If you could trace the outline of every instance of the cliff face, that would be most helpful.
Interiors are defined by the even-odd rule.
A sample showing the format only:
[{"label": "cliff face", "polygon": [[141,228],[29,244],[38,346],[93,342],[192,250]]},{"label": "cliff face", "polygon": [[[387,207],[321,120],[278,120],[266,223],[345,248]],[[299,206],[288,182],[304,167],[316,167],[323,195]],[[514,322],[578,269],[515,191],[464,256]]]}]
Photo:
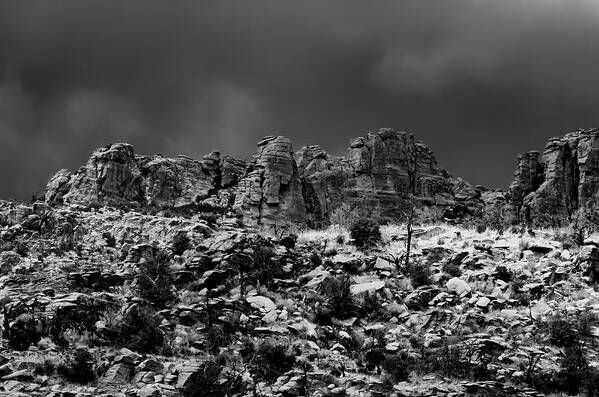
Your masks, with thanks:
[{"label": "cliff face", "polygon": [[383,215],[393,216],[409,194],[417,197],[423,204],[448,207],[460,202],[475,203],[477,196],[471,186],[440,169],[434,156],[428,147],[415,141],[412,135],[386,128],[352,140],[345,156],[332,156],[316,145],[304,147],[294,154],[289,138],[270,135],[259,142],[257,152],[249,163],[212,152],[199,161],[182,156],[174,158],[135,155],[132,147],[127,144],[113,144],[95,151],[86,165],[73,174],[65,170],[59,171],[47,185],[45,199],[48,204],[71,203],[90,205],[126,206],[131,205],[164,208],[192,207],[197,204],[216,203],[233,211],[248,226],[266,225],[275,226],[290,223],[317,226],[327,223],[332,212],[342,204],[370,206],[379,210]]},{"label": "cliff face", "polygon": [[132,145],[117,143],[95,150],[86,164],[73,174],[65,170],[61,170],[52,177],[46,188],[45,199],[48,204],[70,203],[84,205],[135,206],[154,206],[158,208],[178,208],[195,204],[215,193],[216,190],[233,186],[245,172],[245,162],[226,157],[222,158],[218,152],[211,153],[199,161],[182,156],[174,158],[165,158],[161,156],[135,156]]},{"label": "cliff face", "polygon": [[560,137],[550,139],[546,145],[541,159],[536,151],[527,153],[519,157],[518,167],[515,173],[515,178],[510,187],[508,196],[511,204],[520,220],[536,223],[564,223],[579,207],[591,205],[599,192],[599,132],[596,128],[589,130],[579,130]]},{"label": "cliff face", "polygon": [[272,226],[282,223],[304,223],[305,206],[302,195],[302,191],[297,166],[293,157],[292,145],[287,137],[266,137],[258,143],[258,151],[255,155],[248,173],[240,181],[236,190],[234,207],[242,217],[246,225],[251,226],[263,225]]},{"label": "cliff face", "polygon": [[332,157],[317,146],[311,146],[301,149],[296,155],[304,188],[304,195],[311,223],[318,224],[324,222],[334,209],[343,203],[376,207],[383,215],[394,216],[410,193],[426,204],[445,206],[455,204],[455,193],[452,188],[452,178],[445,172],[439,169],[432,153],[424,144],[415,142],[412,135],[390,129],[382,129],[376,133],[370,133],[365,137],[352,139],[345,157]]}]

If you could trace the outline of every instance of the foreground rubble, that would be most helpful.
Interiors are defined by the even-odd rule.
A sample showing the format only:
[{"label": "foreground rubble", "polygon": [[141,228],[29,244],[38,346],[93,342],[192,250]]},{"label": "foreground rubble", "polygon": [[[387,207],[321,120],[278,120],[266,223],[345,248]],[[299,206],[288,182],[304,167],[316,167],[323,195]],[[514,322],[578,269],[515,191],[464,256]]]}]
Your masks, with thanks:
[{"label": "foreground rubble", "polygon": [[[83,210],[76,206],[49,207],[43,204],[23,206],[2,202],[0,270],[3,336],[0,354],[0,386],[5,396],[216,396],[220,395],[299,396],[390,396],[543,395],[531,377],[558,372],[568,349],[553,340],[547,325],[556,316],[563,319],[598,313],[599,297],[594,284],[599,274],[599,247],[591,240],[583,247],[565,247],[558,233],[550,230],[494,232],[441,224],[419,227],[415,232],[410,262],[431,270],[426,275],[405,267],[405,229],[401,226],[382,226],[383,242],[363,252],[351,244],[347,230],[339,227],[298,233],[297,241],[290,233],[277,237],[239,228],[224,216],[214,224],[196,217],[184,218],[104,208]],[[598,364],[595,348],[589,344],[585,353],[592,368]],[[591,339],[599,334],[594,324],[588,329]]]}]

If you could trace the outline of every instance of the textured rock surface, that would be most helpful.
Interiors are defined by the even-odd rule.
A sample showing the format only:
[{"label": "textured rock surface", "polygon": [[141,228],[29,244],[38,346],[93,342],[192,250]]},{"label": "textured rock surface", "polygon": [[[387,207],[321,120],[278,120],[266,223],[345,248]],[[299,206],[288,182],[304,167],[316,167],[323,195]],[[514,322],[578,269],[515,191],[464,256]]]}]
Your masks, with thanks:
[{"label": "textured rock surface", "polygon": [[304,190],[304,195],[310,222],[316,225],[325,222],[332,211],[342,203],[375,207],[384,215],[394,216],[407,195],[413,194],[426,204],[447,206],[455,203],[456,193],[454,186],[460,188],[461,199],[475,200],[476,195],[471,186],[463,181],[458,182],[447,173],[439,168],[432,152],[424,144],[414,141],[413,135],[387,128],[371,133],[364,137],[352,139],[345,157],[335,157],[328,155],[320,146],[309,146],[301,149],[296,155]]},{"label": "textured rock surface", "polygon": [[597,129],[573,131],[561,137],[549,139],[540,161],[536,152],[532,152],[522,155],[519,159],[518,169],[515,173],[515,178],[509,189],[509,198],[520,219],[531,222],[544,223],[551,221],[559,223],[566,222],[569,216],[579,207],[589,205],[591,201],[596,199],[599,189],[599,133]]},{"label": "textured rock surface", "polygon": [[100,204],[121,205],[142,200],[142,185],[141,174],[136,162],[132,145],[119,143],[96,150],[92,155],[86,165],[78,170],[70,183],[69,191],[63,197],[63,201],[85,204]]},{"label": "textured rock surface", "polygon": [[215,194],[217,190],[234,186],[245,173],[246,163],[225,155],[222,159],[219,152],[212,152],[198,161],[185,156],[179,156],[175,158],[166,158],[160,155],[150,156],[136,156],[130,144],[116,143],[94,151],[86,165],[73,174],[61,169],[50,180],[46,188],[45,200],[48,204],[71,203],[86,205],[113,205],[117,206],[146,205],[162,208],[173,208],[189,206]]},{"label": "textured rock surface", "polygon": [[95,151],[86,165],[73,174],[63,169],[52,177],[46,188],[45,199],[48,204],[72,203],[86,205],[137,206],[160,208],[193,208],[196,204],[204,208],[219,208],[225,211],[235,211],[245,225],[277,227],[292,223],[307,223],[312,226],[319,226],[327,223],[334,210],[343,204],[373,208],[385,216],[396,216],[407,196],[415,195],[421,203],[446,207],[465,202],[469,205],[477,205],[480,194],[464,181],[452,177],[438,166],[433,153],[424,144],[416,142],[411,134],[386,128],[352,140],[345,156],[332,156],[316,145],[304,147],[294,154],[290,140],[281,136],[267,136],[258,143],[258,150],[249,164],[214,151],[198,161],[184,156],[172,157],[135,155],[130,144],[113,144]]},{"label": "textured rock surface", "polygon": [[255,226],[260,224],[272,226],[287,222],[300,223],[304,222],[305,208],[299,176],[293,153],[291,143],[287,137],[266,137],[258,143],[258,150],[251,165],[252,169],[240,182],[237,189],[235,201],[235,208],[243,218],[245,224],[249,226]]},{"label": "textured rock surface", "polygon": [[203,161],[197,161],[187,157],[181,156],[173,159],[161,157],[154,158],[143,166],[145,197],[147,204],[163,207],[176,207],[188,205],[207,197],[218,184],[219,168],[219,161],[220,157],[218,151],[204,157]]}]

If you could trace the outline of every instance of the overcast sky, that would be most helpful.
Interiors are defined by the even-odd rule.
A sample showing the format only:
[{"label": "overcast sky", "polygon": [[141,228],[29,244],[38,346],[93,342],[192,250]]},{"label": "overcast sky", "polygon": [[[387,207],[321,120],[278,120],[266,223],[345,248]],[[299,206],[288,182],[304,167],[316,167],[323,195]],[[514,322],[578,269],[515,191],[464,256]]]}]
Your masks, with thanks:
[{"label": "overcast sky", "polygon": [[514,171],[516,154],[533,149],[541,150],[547,138],[578,128],[599,126],[599,2],[591,0],[411,1],[284,1],[152,1],[16,1],[0,0],[0,197],[28,200],[58,168],[75,169],[85,162],[93,148],[117,141],[131,142],[139,153],[185,154],[196,158],[215,149],[247,159],[255,149],[255,142],[264,135],[281,134],[291,137],[295,147],[316,143],[331,152],[341,154],[351,138],[385,126],[412,132],[435,152],[441,166],[475,184],[506,188]]}]

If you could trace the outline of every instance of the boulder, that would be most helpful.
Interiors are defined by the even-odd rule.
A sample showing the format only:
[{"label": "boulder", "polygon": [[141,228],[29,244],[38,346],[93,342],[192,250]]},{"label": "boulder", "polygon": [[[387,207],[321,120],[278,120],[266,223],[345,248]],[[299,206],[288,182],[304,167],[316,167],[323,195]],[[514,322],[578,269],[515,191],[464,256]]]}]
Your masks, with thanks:
[{"label": "boulder", "polygon": [[184,395],[202,397],[221,395],[216,382],[221,371],[221,366],[214,362],[209,360],[198,360],[200,361],[189,362],[181,368],[177,381],[176,388],[181,391]]},{"label": "boulder", "polygon": [[454,277],[447,281],[446,286],[449,290],[457,293],[458,295],[463,296],[467,294],[471,291],[471,288],[467,282],[457,277]]},{"label": "boulder", "polygon": [[134,369],[134,365],[124,362],[119,362],[119,363],[112,365],[107,371],[104,376],[104,381],[111,383],[128,383],[133,375]]}]

